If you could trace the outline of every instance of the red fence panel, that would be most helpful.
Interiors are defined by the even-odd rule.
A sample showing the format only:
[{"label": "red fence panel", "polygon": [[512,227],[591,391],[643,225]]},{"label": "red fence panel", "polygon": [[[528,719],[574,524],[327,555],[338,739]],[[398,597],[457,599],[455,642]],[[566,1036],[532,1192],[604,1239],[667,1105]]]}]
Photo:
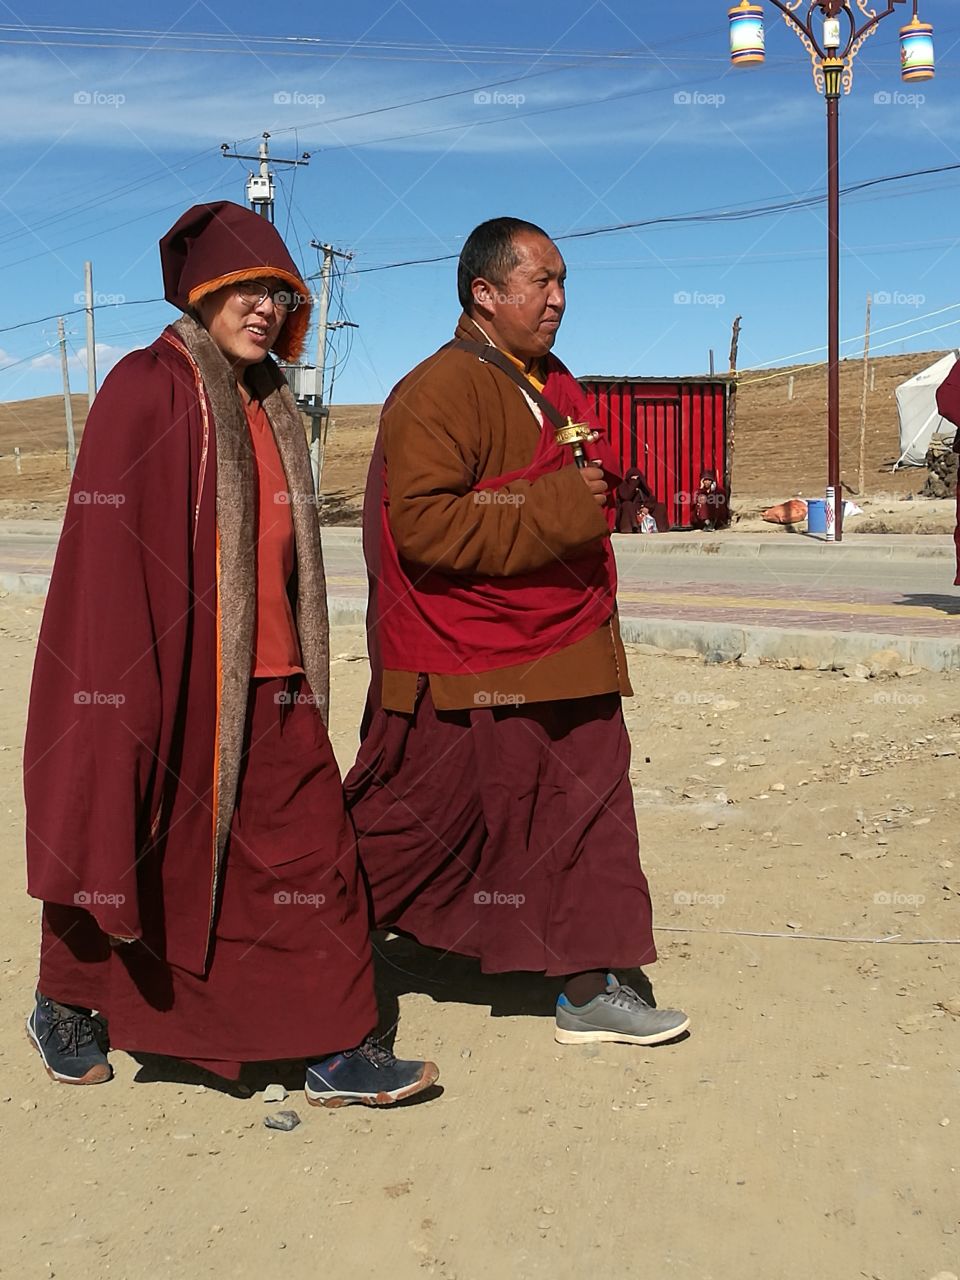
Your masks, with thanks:
[{"label": "red fence panel", "polygon": [[692,497],[705,470],[713,470],[721,483],[727,485],[727,407],[730,378],[674,379],[589,377],[581,381],[619,457],[624,472],[635,467],[641,471],[657,500],[665,505],[671,526],[679,529],[691,527]]}]

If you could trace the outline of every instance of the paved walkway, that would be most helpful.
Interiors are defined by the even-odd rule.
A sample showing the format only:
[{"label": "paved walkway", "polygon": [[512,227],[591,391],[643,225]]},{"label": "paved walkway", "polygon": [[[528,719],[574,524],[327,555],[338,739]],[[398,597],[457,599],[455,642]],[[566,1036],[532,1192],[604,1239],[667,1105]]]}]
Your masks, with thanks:
[{"label": "paved walkway", "polygon": [[[819,661],[859,661],[881,648],[896,648],[906,660],[934,670],[960,668],[960,588],[954,588],[953,540],[947,536],[849,535],[840,546],[795,535],[723,535],[615,538],[620,578],[619,605],[626,639],[669,647],[790,659],[811,657]],[[0,524],[0,585],[8,590],[45,590],[55,550],[56,533],[43,521]],[[362,620],[366,597],[366,580],[358,529],[334,528],[323,532],[332,617],[342,621]]]}]

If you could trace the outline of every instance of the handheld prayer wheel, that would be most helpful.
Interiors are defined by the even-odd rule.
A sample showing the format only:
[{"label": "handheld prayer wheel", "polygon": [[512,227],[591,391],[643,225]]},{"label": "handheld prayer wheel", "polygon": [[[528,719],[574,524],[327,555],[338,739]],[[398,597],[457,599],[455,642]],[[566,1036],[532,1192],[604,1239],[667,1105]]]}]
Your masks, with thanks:
[{"label": "handheld prayer wheel", "polygon": [[571,446],[576,466],[581,469],[587,466],[587,459],[583,445],[599,440],[599,433],[585,423],[575,423],[568,417],[566,425],[555,430],[555,439],[557,444]]}]

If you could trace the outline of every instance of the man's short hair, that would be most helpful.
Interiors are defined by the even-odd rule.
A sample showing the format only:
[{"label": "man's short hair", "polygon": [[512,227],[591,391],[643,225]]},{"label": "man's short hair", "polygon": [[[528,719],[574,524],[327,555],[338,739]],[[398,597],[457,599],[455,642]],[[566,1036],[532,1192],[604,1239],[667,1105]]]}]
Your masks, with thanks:
[{"label": "man's short hair", "polygon": [[472,284],[475,279],[482,278],[497,284],[503,284],[510,273],[521,261],[515,247],[515,238],[522,233],[533,233],[549,240],[549,235],[540,227],[528,221],[511,217],[500,217],[486,221],[475,228],[465,242],[459,259],[457,279],[459,300],[464,310],[469,313],[473,307]]}]

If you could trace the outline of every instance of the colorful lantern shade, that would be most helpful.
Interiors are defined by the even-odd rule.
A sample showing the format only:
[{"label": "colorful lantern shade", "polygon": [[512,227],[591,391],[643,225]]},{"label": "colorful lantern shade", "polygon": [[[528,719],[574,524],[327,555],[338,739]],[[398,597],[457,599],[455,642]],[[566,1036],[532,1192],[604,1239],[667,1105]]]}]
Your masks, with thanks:
[{"label": "colorful lantern shade", "polygon": [[915,15],[910,23],[900,30],[902,70],[902,79],[907,82],[932,79],[935,74],[935,59],[933,35],[933,26],[922,22]]},{"label": "colorful lantern shade", "polygon": [[752,3],[747,0],[742,0],[739,5],[729,10],[731,58],[734,65],[745,65],[763,62],[765,57],[765,41],[763,17],[764,12],[761,5]]}]

